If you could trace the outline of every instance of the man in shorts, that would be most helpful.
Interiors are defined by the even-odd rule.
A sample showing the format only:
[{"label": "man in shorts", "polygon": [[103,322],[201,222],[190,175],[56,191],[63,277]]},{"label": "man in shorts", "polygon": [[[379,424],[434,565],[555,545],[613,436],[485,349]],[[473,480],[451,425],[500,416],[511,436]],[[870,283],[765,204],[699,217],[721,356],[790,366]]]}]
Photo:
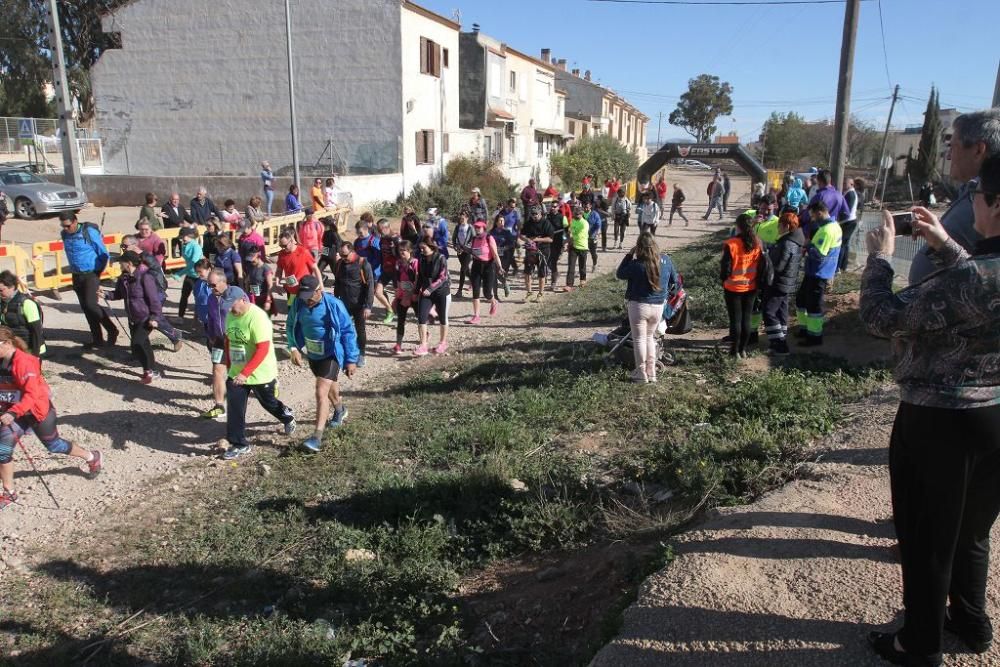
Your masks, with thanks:
[{"label": "man in shorts", "polygon": [[341,426],[349,413],[340,393],[338,378],[342,367],[348,379],[354,376],[360,354],[353,319],[342,302],[332,295],[324,293],[314,276],[305,276],[299,285],[299,295],[289,311],[287,327],[287,341],[292,363],[301,367],[304,355],[316,379],[316,423],[314,433],[302,444],[305,449],[314,453],[320,451],[325,428]]},{"label": "man in shorts", "polygon": [[384,324],[391,324],[395,317],[391,303],[385,292],[387,287],[395,287],[397,276],[397,257],[400,238],[392,232],[389,220],[381,217],[376,224],[377,232],[380,238],[381,270],[374,288],[374,298],[386,308],[386,315],[383,321]]},{"label": "man in shorts", "polygon": [[277,361],[274,349],[272,321],[263,310],[252,304],[243,290],[233,286],[226,291],[222,306],[228,313],[225,322],[225,362],[228,369],[227,390],[227,439],[230,447],[222,457],[228,461],[251,453],[251,446],[246,437],[246,409],[251,394],[257,398],[263,408],[283,425],[284,435],[291,436],[296,427],[293,411],[276,398]]},{"label": "man in shorts", "polygon": [[276,264],[275,283],[283,286],[287,296],[287,301],[290,307],[296,296],[299,283],[304,276],[312,275],[322,282],[322,275],[312,254],[304,247],[298,244],[294,231],[283,231],[279,237],[279,245],[280,249]]},{"label": "man in shorts", "polygon": [[526,302],[532,301],[532,274],[537,272],[538,280],[538,290],[534,300],[538,302],[542,299],[547,271],[547,260],[550,255],[550,248],[555,231],[547,218],[543,216],[542,209],[537,206],[530,208],[528,219],[521,228],[520,237],[525,249],[524,270],[526,289]]}]

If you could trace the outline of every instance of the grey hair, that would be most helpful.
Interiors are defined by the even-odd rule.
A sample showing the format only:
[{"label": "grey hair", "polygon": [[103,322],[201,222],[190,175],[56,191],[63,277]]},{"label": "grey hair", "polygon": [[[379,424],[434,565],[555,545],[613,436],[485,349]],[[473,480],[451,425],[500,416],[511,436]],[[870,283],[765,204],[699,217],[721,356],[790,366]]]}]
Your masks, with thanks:
[{"label": "grey hair", "polygon": [[130,245],[138,243],[138,238],[134,235],[127,235],[122,238],[121,243],[125,245]]},{"label": "grey hair", "polygon": [[988,156],[1000,155],[1000,108],[994,108],[960,115],[954,120],[953,127],[954,134],[960,137],[965,147],[969,147],[978,142],[985,142]]},{"label": "grey hair", "polygon": [[214,277],[216,279],[220,279],[228,283],[228,280],[225,271],[221,268],[213,268],[210,273],[210,277]]},{"label": "grey hair", "polygon": [[197,194],[201,194],[203,193],[207,195],[207,190],[204,186],[200,186],[197,190]]}]

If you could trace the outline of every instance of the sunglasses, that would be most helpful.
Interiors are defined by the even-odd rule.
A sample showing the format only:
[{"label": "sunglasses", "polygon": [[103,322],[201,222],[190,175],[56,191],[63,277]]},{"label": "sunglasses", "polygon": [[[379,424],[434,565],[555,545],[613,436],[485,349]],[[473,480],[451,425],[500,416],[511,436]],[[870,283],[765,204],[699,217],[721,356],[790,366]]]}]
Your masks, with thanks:
[{"label": "sunglasses", "polygon": [[62,224],[60,225],[62,229],[66,229],[67,230],[71,228],[72,227],[72,223],[68,223],[70,224]]}]

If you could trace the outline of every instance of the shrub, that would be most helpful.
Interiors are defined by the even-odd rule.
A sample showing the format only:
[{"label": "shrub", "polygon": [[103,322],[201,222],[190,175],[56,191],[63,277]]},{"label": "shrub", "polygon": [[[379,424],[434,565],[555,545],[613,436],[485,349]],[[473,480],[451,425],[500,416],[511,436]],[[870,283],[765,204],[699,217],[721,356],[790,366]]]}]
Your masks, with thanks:
[{"label": "shrub", "polygon": [[431,207],[437,208],[446,218],[456,217],[461,207],[468,201],[472,187],[479,187],[483,197],[491,207],[516,195],[516,186],[506,179],[498,167],[488,161],[469,157],[454,158],[446,167],[444,174],[434,178],[428,186],[418,182],[407,196],[399,195],[395,201],[382,200],[372,205],[373,214],[377,217],[397,217],[402,215],[403,206],[411,206],[419,215]]},{"label": "shrub", "polygon": [[552,156],[551,161],[552,172],[559,177],[564,187],[570,187],[574,184],[579,183],[586,174],[592,174],[599,184],[607,179],[618,178],[629,181],[634,176],[638,168],[638,159],[635,153],[610,136],[602,135],[595,137],[585,137],[573,144],[565,151]]}]

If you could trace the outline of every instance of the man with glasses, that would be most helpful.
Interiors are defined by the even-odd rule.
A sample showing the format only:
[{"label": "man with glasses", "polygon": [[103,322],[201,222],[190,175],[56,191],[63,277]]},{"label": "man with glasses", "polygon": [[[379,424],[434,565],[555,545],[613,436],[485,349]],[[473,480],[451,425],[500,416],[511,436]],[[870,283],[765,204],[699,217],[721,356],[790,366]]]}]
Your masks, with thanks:
[{"label": "man with glasses", "polygon": [[[72,284],[89,326],[92,340],[84,346],[90,348],[113,347],[118,337],[119,331],[112,321],[108,310],[99,305],[100,276],[104,271],[110,258],[99,229],[91,223],[80,223],[75,212],[68,211],[60,214],[61,237],[69,269],[72,275]],[[102,329],[107,332],[106,342]]]},{"label": "man with glasses", "polygon": [[[950,237],[967,251],[971,253],[982,236],[973,228],[974,218],[972,199],[979,182],[977,176],[983,163],[989,157],[1000,154],[1000,108],[959,115],[953,123],[953,133],[949,145],[950,177],[963,184],[951,205],[941,218],[941,222]],[[923,247],[912,260],[909,275],[909,285],[922,281],[938,269],[931,260],[933,252],[929,247]]]},{"label": "man with glasses", "polygon": [[322,275],[311,252],[296,242],[294,231],[284,231],[279,238],[279,245],[280,249],[276,265],[275,284],[282,284],[287,295],[287,305],[291,306],[299,290],[299,283],[304,276],[313,274],[322,285]]},{"label": "man with glasses", "polygon": [[241,289],[229,285],[224,270],[216,268],[209,273],[206,281],[210,290],[208,298],[207,315],[205,327],[212,366],[212,391],[215,405],[200,415],[203,419],[214,419],[220,421],[226,421],[226,390],[227,368],[225,358],[226,318],[237,294],[243,294]]}]

